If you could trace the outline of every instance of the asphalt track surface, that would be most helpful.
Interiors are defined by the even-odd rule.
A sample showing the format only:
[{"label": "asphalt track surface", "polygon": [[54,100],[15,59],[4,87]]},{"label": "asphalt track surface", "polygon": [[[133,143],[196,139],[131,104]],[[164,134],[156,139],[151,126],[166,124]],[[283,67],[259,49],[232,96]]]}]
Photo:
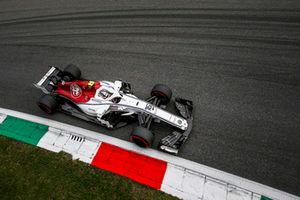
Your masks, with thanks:
[{"label": "asphalt track surface", "polygon": [[[179,156],[283,190],[299,196],[300,192],[300,30],[300,4],[299,0],[289,1],[240,1],[236,0],[184,1],[32,1],[0,0],[0,107],[12,109],[60,121],[82,127],[126,140],[133,125],[116,130],[110,130],[58,113],[49,116],[43,113],[35,104],[41,93],[32,86],[48,69],[49,64],[63,67],[69,63],[74,63],[82,69],[84,77],[91,79],[110,80],[120,79],[130,81],[136,95],[143,98],[147,96],[154,83],[162,82],[173,88],[174,96],[182,96],[193,100],[195,109],[194,118],[194,128],[190,138],[183,148]],[[156,142],[170,131],[167,125],[152,127],[157,137]]]}]

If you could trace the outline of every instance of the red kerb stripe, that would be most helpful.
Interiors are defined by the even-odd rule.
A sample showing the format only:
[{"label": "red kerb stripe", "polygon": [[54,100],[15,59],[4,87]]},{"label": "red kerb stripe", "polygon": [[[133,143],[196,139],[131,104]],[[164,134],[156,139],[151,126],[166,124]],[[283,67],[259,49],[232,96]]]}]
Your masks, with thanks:
[{"label": "red kerb stripe", "polygon": [[110,171],[129,178],[138,182],[154,188],[156,189],[160,189],[167,167],[167,162],[160,160],[140,154],[120,148],[116,146],[105,143],[102,143],[98,151],[91,164],[92,165],[102,169]]}]

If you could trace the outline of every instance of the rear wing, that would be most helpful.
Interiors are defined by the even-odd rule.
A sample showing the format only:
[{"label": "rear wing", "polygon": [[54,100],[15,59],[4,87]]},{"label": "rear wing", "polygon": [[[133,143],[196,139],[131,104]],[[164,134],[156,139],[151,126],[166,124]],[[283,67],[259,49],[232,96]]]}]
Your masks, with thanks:
[{"label": "rear wing", "polygon": [[50,92],[47,89],[47,87],[51,81],[50,78],[57,75],[60,71],[59,69],[53,66],[50,66],[50,69],[48,71],[37,83],[33,84],[36,88],[41,89],[44,93],[48,94]]}]

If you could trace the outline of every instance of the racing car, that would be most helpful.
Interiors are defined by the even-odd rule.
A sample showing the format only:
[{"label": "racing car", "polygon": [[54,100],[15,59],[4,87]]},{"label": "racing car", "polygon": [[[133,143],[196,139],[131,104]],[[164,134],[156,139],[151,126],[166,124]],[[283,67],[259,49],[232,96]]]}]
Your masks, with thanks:
[{"label": "racing car", "polygon": [[175,98],[175,105],[180,114],[178,115],[166,111],[166,107],[169,103],[172,97],[172,90],[167,86],[163,84],[155,84],[150,93],[150,97],[145,100],[140,99],[133,94],[130,83],[119,80],[113,82],[109,81],[88,80],[81,77],[81,70],[75,65],[69,64],[62,70],[55,66],[51,66],[47,73],[34,85],[44,93],[36,104],[44,111],[49,114],[60,111],[69,115],[104,126],[108,128],[118,128],[133,122],[138,122],[138,126],[131,131],[130,137],[131,141],[141,147],[148,148],[153,144],[154,138],[154,134],[150,131],[151,124],[156,123],[164,122],[176,128],[176,130],[160,140],[158,149],[173,154],[177,154],[180,148],[188,137],[192,129],[192,123],[193,119],[192,115],[193,105],[192,101],[181,98]]}]

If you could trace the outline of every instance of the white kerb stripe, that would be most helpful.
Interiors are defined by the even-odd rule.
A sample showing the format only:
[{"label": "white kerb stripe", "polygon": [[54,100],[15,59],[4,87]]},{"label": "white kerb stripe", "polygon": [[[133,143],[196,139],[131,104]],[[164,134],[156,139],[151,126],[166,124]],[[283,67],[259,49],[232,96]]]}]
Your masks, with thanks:
[{"label": "white kerb stripe", "polygon": [[72,159],[79,159],[79,160],[90,164],[91,163],[101,144],[101,142],[99,141],[84,137],[84,136],[58,129],[50,127],[47,133],[43,136],[37,145],[38,146],[45,149],[55,152],[60,152],[62,151],[68,153],[72,155]]},{"label": "white kerb stripe", "polygon": [[7,115],[2,113],[0,113],[0,124],[2,124],[5,119],[6,119]]}]

